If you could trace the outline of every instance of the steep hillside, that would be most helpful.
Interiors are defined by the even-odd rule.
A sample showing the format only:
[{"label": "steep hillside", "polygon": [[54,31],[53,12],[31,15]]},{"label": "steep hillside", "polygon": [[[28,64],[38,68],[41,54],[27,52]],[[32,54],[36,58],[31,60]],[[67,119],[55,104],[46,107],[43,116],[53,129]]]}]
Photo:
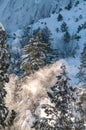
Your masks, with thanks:
[{"label": "steep hillside", "polygon": [[[81,53],[83,49],[83,46],[86,42],[85,36],[86,32],[86,16],[84,10],[85,12],[86,6],[86,1],[81,2],[81,0],[79,3],[75,2],[73,6],[70,10],[68,10],[64,8],[57,14],[57,13],[51,15],[51,17],[39,20],[38,22],[33,25],[31,25],[32,29],[32,30],[36,30],[37,28],[41,28],[41,29],[46,27],[47,26],[51,32],[52,34],[52,36],[51,36],[53,40],[51,41],[52,45],[53,48],[57,48],[60,52],[61,53],[63,53],[63,57],[66,57],[65,61],[66,60],[69,66],[69,74],[70,72],[73,79],[73,82],[77,82],[75,81],[76,77],[76,73],[78,72],[79,64],[80,66],[80,61]],[[66,30],[69,33],[70,37],[70,41],[71,42],[67,43],[64,38]],[[65,23],[66,23],[67,29],[64,31],[62,31],[62,24]],[[63,15],[62,16],[62,20],[60,22],[58,19],[59,14]],[[71,71],[72,68],[72,73]],[[66,44],[65,46],[65,42]]]},{"label": "steep hillside", "polygon": [[[81,2],[81,0],[77,5],[77,2],[74,2],[72,8],[70,10],[63,8],[59,13],[55,13],[50,16],[51,17],[41,19],[37,22],[33,24],[29,25],[28,23],[27,28],[29,27],[31,31],[26,33],[33,33],[33,31],[38,29],[38,28],[42,29],[46,27],[49,29],[52,35],[51,36],[52,39],[51,44],[54,49],[57,48],[58,50],[62,55],[60,58],[62,58],[64,57],[67,62],[68,66],[68,70],[70,74],[72,77],[74,83],[76,83],[76,74],[78,73],[78,69],[80,65],[80,58],[84,43],[86,43],[85,39],[86,29],[86,16],[84,10],[85,12],[86,6],[86,1]],[[21,46],[20,42],[22,37],[22,29],[15,31],[15,33],[17,36],[15,40],[13,38],[13,40],[11,39],[12,52],[16,51],[16,50],[18,51]],[[70,42],[65,44],[64,37],[65,31],[64,33],[61,29],[61,27],[64,22],[66,23],[67,29],[68,34],[69,32],[70,38]],[[58,21],[58,17],[60,13],[63,17],[61,21]],[[81,28],[80,30],[78,29]],[[71,70],[72,68],[72,72]]]},{"label": "steep hillside", "polygon": [[[9,74],[9,82],[5,84],[5,89],[7,93],[5,100],[6,105],[9,111],[8,116],[6,120],[7,124],[3,129],[0,125],[0,130],[57,130],[75,130],[77,129],[82,130],[86,130],[86,102],[86,90],[83,86],[84,81],[80,81],[77,75],[81,69],[79,68],[82,67],[84,74],[80,72],[81,79],[84,77],[86,80],[86,47],[83,45],[86,44],[86,17],[85,13],[86,7],[86,0],[0,0],[0,20],[1,24],[0,25],[0,29],[2,28],[7,30],[7,35],[9,46],[9,51],[11,54],[10,66],[8,70]],[[32,72],[28,75],[23,77],[23,73],[21,65],[25,65],[22,63],[25,63],[27,73],[30,69]],[[38,66],[38,62],[45,60],[46,57],[46,64],[42,67],[37,68]],[[48,51],[49,49],[50,53],[45,54],[46,48],[46,44],[43,48],[43,43],[49,44]],[[3,57],[6,55],[1,55],[1,60],[3,64]],[[81,66],[81,57],[83,60],[83,66]],[[49,58],[49,62],[47,56],[51,56],[50,55],[54,58]],[[23,48],[25,45],[25,49],[26,52],[24,52]],[[51,125],[50,129],[46,124]],[[10,118],[10,114],[13,114],[12,118]],[[49,122],[46,122],[46,119],[49,119]],[[61,127],[65,125],[70,127]],[[41,48],[37,45],[40,43]],[[63,124],[59,127],[60,122]],[[84,56],[82,58],[82,51]],[[27,62],[32,63],[28,65]],[[71,80],[68,83],[67,80]],[[61,118],[63,120],[57,120]],[[83,53],[83,48],[85,49]],[[69,113],[64,113],[67,111]],[[9,118],[11,119],[9,123]],[[41,127],[37,126],[37,122],[39,126]],[[26,44],[30,44],[26,46]],[[29,69],[29,65],[31,68]],[[0,87],[2,87],[1,83]]]},{"label": "steep hillside", "polygon": [[[11,30],[18,30],[16,29],[21,28],[26,25],[29,24],[33,23],[42,18],[49,17],[51,13],[54,13],[57,9],[57,12],[59,8],[63,6],[63,7],[69,3],[69,0],[64,0],[66,1],[60,0],[61,1],[57,0],[52,0],[54,1],[50,0],[0,0],[0,22],[2,22],[6,29],[13,31]],[[73,1],[75,0],[71,0]]]}]

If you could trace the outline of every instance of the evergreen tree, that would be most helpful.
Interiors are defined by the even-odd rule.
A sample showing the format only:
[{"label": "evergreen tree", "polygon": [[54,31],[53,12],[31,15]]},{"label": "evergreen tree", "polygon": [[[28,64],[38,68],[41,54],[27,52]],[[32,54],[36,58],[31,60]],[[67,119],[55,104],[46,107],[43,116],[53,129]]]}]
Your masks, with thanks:
[{"label": "evergreen tree", "polygon": [[78,87],[77,90],[77,97],[78,97],[76,102],[77,106],[77,110],[78,114],[77,112],[78,117],[76,121],[76,129],[74,130],[86,130],[86,87],[81,86],[83,87]]},{"label": "evergreen tree", "polygon": [[84,83],[85,86],[86,84],[86,45],[85,43],[83,50],[81,54],[81,63],[80,67],[79,72],[77,75],[77,77],[78,77],[80,82]]},{"label": "evergreen tree", "polygon": [[8,46],[6,42],[6,33],[0,25],[0,125],[4,127],[5,127],[5,121],[8,114],[8,111],[6,105],[5,107],[4,97],[6,96],[6,92],[4,88],[5,87],[4,83],[9,81],[8,74],[7,76],[7,71],[9,64],[10,55],[7,50]]},{"label": "evergreen tree", "polygon": [[21,57],[22,60],[21,69],[25,71],[24,75],[28,75],[35,72],[37,70],[50,62],[50,56],[49,56],[51,51],[53,50],[51,49],[49,44],[41,42],[39,33],[34,40],[33,37],[31,40],[30,38],[29,44],[24,47],[23,50],[26,54]]},{"label": "evergreen tree", "polygon": [[63,32],[67,32],[68,30],[68,29],[67,25],[64,21],[61,26],[61,31]]},{"label": "evergreen tree", "polygon": [[84,130],[86,130],[86,87],[84,87],[83,89],[83,93],[80,97],[81,105],[82,110],[81,108],[81,125]]},{"label": "evergreen tree", "polygon": [[69,43],[70,41],[71,36],[70,35],[68,31],[66,33],[65,31],[64,38],[64,43]]},{"label": "evergreen tree", "polygon": [[53,38],[51,38],[52,35],[50,31],[47,26],[46,27],[42,29],[38,28],[38,29],[34,31],[33,36],[34,34],[34,38],[39,37],[40,38],[40,42],[45,43],[49,45],[49,49],[48,52],[49,52],[46,62],[47,64],[52,63],[58,60],[59,59],[60,51],[59,49],[51,49],[50,45],[51,45],[52,40],[53,42]]},{"label": "evergreen tree", "polygon": [[7,130],[7,127],[9,130],[8,126],[9,128],[13,123],[14,117],[15,119],[16,114],[14,110],[12,110],[10,115],[9,117],[9,113],[8,109],[5,104],[5,99],[4,99],[6,95],[5,85],[3,85],[7,82],[9,82],[9,78],[7,72],[8,72],[10,57],[10,53],[8,51],[8,46],[6,41],[7,37],[5,30],[4,31],[2,26],[0,26],[0,130],[5,130],[6,127],[6,129]]},{"label": "evergreen tree", "polygon": [[72,1],[70,0],[69,4],[65,7],[65,9],[70,10],[72,7]]},{"label": "evergreen tree", "polygon": [[49,27],[46,27],[41,30],[41,35],[42,39],[41,37],[42,41],[42,42],[49,43],[47,44],[51,43],[51,40],[53,39],[50,38],[52,34],[51,33],[49,29],[47,28]]},{"label": "evergreen tree", "polygon": [[59,14],[57,19],[59,20],[57,21],[62,21],[63,20],[63,16],[60,14]]},{"label": "evergreen tree", "polygon": [[68,81],[69,79],[67,75],[65,70],[65,66],[63,64],[62,69],[62,73],[58,76],[57,77],[57,81],[55,85],[51,87],[51,91],[47,93],[49,94],[48,95],[51,101],[51,104],[44,104],[41,106],[44,110],[47,116],[46,118],[41,118],[41,120],[38,116],[36,122],[34,124],[34,128],[35,126],[36,130],[65,130],[75,130],[75,119],[76,117],[74,116],[75,108],[74,103],[75,105],[76,97],[74,95],[76,89],[69,84]]},{"label": "evergreen tree", "polygon": [[40,40],[42,42],[48,43],[49,44],[50,43],[52,39],[49,37],[51,37],[51,33],[47,26],[46,27],[42,29],[38,28],[37,30],[34,30],[33,35],[35,39],[37,35],[38,36],[41,37]]},{"label": "evergreen tree", "polygon": [[20,42],[21,42],[21,46],[23,47],[28,44],[28,42],[31,36],[31,27],[25,27],[23,30],[22,38]]}]

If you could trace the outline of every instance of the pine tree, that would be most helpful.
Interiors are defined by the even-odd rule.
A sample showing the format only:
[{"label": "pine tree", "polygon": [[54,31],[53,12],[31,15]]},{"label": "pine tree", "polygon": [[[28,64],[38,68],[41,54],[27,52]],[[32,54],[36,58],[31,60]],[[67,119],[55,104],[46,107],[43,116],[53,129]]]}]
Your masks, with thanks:
[{"label": "pine tree", "polygon": [[64,37],[64,43],[69,43],[71,38],[70,34],[67,30],[67,32],[65,32]]},{"label": "pine tree", "polygon": [[78,114],[77,112],[78,117],[76,121],[76,129],[74,130],[86,130],[86,87],[78,87],[77,90],[77,98],[78,96],[77,100],[76,105],[77,103],[77,108]]},{"label": "pine tree", "polygon": [[50,98],[51,102],[51,104],[44,104],[41,106],[44,110],[47,116],[46,118],[41,118],[37,117],[37,121],[35,122],[34,126],[36,129],[37,130],[66,130],[75,130],[75,119],[76,117],[74,115],[75,108],[74,103],[75,105],[76,97],[75,98],[74,94],[76,90],[75,88],[71,86],[68,82],[69,79],[67,75],[65,70],[65,66],[63,64],[62,69],[62,73],[58,76],[57,77],[57,81],[55,85],[51,87],[51,91],[49,92],[48,93],[48,97]]},{"label": "pine tree", "polygon": [[49,55],[52,50],[50,47],[50,45],[46,43],[41,42],[39,33],[34,40],[33,37],[31,40],[30,38],[29,44],[24,47],[23,50],[26,54],[22,57],[21,56],[22,61],[23,61],[21,65],[21,69],[25,71],[24,75],[28,75],[35,72],[35,71],[39,69],[45,65],[49,63],[50,60],[48,59]]},{"label": "pine tree", "polygon": [[42,42],[49,43],[47,44],[51,43],[51,40],[53,39],[50,38],[52,34],[51,33],[49,29],[47,28],[49,27],[46,27],[42,29],[41,32],[41,36]]},{"label": "pine tree", "polygon": [[65,7],[65,9],[70,10],[72,7],[72,1],[70,0],[69,4]]},{"label": "pine tree", "polygon": [[4,83],[9,81],[8,74],[7,75],[7,70],[9,66],[9,63],[10,55],[7,50],[8,46],[6,42],[6,33],[3,29],[1,25],[0,27],[0,125],[4,127],[5,127],[5,121],[8,114],[8,111],[6,105],[5,107],[4,97],[6,96],[6,92],[4,88],[5,87]]},{"label": "pine tree", "polygon": [[33,35],[35,39],[37,35],[38,36],[41,37],[40,40],[42,42],[49,43],[47,44],[51,43],[52,38],[51,40],[50,36],[51,38],[51,33],[48,27],[46,25],[46,27],[42,29],[40,28],[39,28],[35,30],[34,29]]},{"label": "pine tree", "polygon": [[81,54],[81,63],[80,67],[79,72],[77,75],[78,79],[79,77],[79,82],[85,83],[83,84],[86,85],[86,45],[85,43],[83,50]]},{"label": "pine tree", "polygon": [[31,27],[25,27],[23,30],[22,38],[20,42],[21,42],[21,46],[23,47],[28,44],[28,42],[31,36]]},{"label": "pine tree", "polygon": [[60,14],[59,14],[57,19],[59,20],[57,21],[62,21],[63,20],[63,16]]},{"label": "pine tree", "polygon": [[9,111],[7,107],[6,106],[5,101],[5,97],[7,93],[5,89],[5,83],[8,83],[9,81],[8,71],[10,58],[10,53],[8,51],[7,36],[5,31],[1,25],[0,28],[0,130],[9,130],[11,125],[13,124],[14,119],[16,115],[16,113],[13,109],[10,114],[9,116]]},{"label": "pine tree", "polygon": [[67,32],[68,30],[68,29],[67,25],[64,21],[61,26],[61,31],[63,32]]},{"label": "pine tree", "polygon": [[82,110],[82,117],[81,115],[82,127],[83,129],[86,130],[86,87],[83,88],[83,93],[80,97],[81,104],[82,108],[81,106]]}]

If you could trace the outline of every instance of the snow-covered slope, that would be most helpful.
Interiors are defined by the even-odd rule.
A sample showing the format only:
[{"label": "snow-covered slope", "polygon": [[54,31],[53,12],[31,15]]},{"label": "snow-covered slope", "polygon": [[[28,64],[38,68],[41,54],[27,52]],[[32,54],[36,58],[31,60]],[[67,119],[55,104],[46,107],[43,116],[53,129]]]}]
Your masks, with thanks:
[{"label": "snow-covered slope", "polygon": [[[50,16],[49,18],[41,19],[36,23],[32,25],[31,24],[31,29],[34,30],[36,30],[38,28],[45,28],[47,26],[51,32],[52,33],[52,37],[53,41],[51,42],[54,49],[58,48],[62,53],[62,51],[65,52],[68,46],[66,43],[66,49],[64,46],[64,32],[61,31],[61,26],[64,21],[66,23],[68,28],[68,32],[70,33],[71,39],[71,45],[74,45],[70,47],[71,50],[73,46],[77,46],[76,56],[75,54],[75,56],[70,58],[70,55],[69,58],[65,58],[66,62],[67,60],[68,67],[68,71],[70,75],[71,78],[72,76],[72,80],[74,84],[77,83],[76,74],[77,74],[79,70],[78,71],[80,64],[80,58],[83,47],[83,46],[86,42],[86,17],[85,13],[86,7],[86,1],[79,1],[79,3],[78,4],[74,3],[73,7],[69,10],[68,10],[64,8],[63,9],[60,13],[63,17],[63,20],[62,21],[58,21],[58,17],[59,13],[55,13]],[[79,40],[73,38],[74,36],[75,35],[81,36]],[[82,29],[78,32],[79,25],[80,26],[82,26]],[[57,33],[57,29],[58,27],[59,31]]]},{"label": "snow-covered slope", "polygon": [[[80,64],[80,58],[84,43],[86,43],[86,17],[85,13],[86,7],[86,0],[80,0],[76,3],[77,0],[73,3],[73,7],[69,10],[65,9],[66,2],[69,2],[69,0],[38,0],[32,1],[34,0],[27,0],[26,4],[24,0],[16,0],[10,0],[4,1],[6,0],[0,0],[1,4],[0,13],[0,18],[2,22],[8,30],[14,31],[10,34],[14,37],[13,32],[16,32],[15,33],[15,38],[10,37],[9,42],[10,42],[12,47],[11,49],[12,53],[14,50],[14,56],[16,53],[20,53],[20,50],[21,46],[20,41],[22,37],[23,32],[22,28],[26,25],[30,27],[31,27],[31,31],[33,34],[33,31],[39,28],[43,28],[48,27],[52,34],[51,36],[53,40],[51,42],[53,48],[57,49],[65,54],[65,51],[70,50],[65,58],[61,60],[64,57],[59,57],[60,59],[59,61],[47,67],[47,66],[40,70],[30,77],[26,77],[24,80],[20,81],[17,76],[13,75],[10,75],[10,82],[5,86],[7,93],[6,100],[6,104],[11,112],[12,108],[14,110],[18,113],[17,117],[15,120],[14,125],[12,130],[17,129],[17,128],[23,130],[31,130],[32,123],[34,122],[34,117],[33,119],[32,114],[33,110],[37,111],[38,106],[34,105],[35,104],[39,104],[48,102],[46,95],[48,87],[49,85],[49,87],[53,85],[55,81],[53,81],[60,71],[60,66],[64,63],[66,64],[68,73],[70,75],[71,81],[75,85],[79,86],[78,82],[78,78],[76,78],[76,74],[78,73]],[[62,32],[61,27],[61,26],[64,21],[67,25],[70,36],[71,38],[69,43],[65,42],[64,44],[64,36],[65,32]],[[56,6],[57,1],[61,1],[59,8],[61,7],[60,13],[63,17],[63,20],[59,21],[58,20],[58,9],[55,8]],[[75,55],[69,56],[69,55],[73,46],[76,46],[75,47],[76,51]],[[78,39],[74,38],[77,34],[80,38]],[[27,12],[26,9],[27,5],[29,7]],[[15,57],[16,62],[19,61],[17,57],[17,61]],[[53,14],[52,11],[56,11]],[[33,20],[35,20],[35,23],[33,23]],[[76,48],[77,44],[78,46],[77,50]],[[74,45],[72,46],[68,46],[70,45]],[[64,7],[63,6],[64,3]]]},{"label": "snow-covered slope", "polygon": [[[40,19],[41,18],[49,17],[51,13],[55,12],[57,9],[57,12],[59,8],[63,6],[63,7],[69,3],[69,0],[63,0],[65,1],[61,0],[60,1],[58,0],[0,0],[0,22],[2,22],[2,23],[5,27],[7,29],[12,31],[13,30],[17,30],[15,29],[21,28],[26,25],[29,24],[30,24]],[[71,0],[73,1],[75,0]]]},{"label": "snow-covered slope", "polygon": [[[53,41],[52,42],[52,46],[55,48],[57,48],[64,51],[65,49],[63,45],[63,40],[64,32],[61,31],[61,26],[63,22],[67,23],[68,29],[68,31],[72,37],[73,36],[76,34],[81,37],[80,38],[79,41],[75,40],[75,39],[70,41],[74,44],[72,45],[78,44],[79,47],[75,56],[76,57],[70,58],[71,57],[64,59],[66,60],[68,64],[68,69],[70,73],[71,71],[70,75],[71,75],[74,82],[76,82],[76,77],[75,77],[78,71],[78,68],[80,64],[80,55],[82,51],[84,43],[86,42],[85,38],[86,36],[86,28],[82,28],[78,33],[77,31],[79,26],[83,26],[85,24],[86,20],[85,9],[86,11],[86,1],[84,0],[78,0],[79,1],[77,4],[77,0],[73,0],[72,0],[73,4],[72,8],[69,10],[65,9],[64,7],[68,5],[69,1],[69,0],[47,0],[20,0],[22,1],[16,0],[0,0],[0,20],[4,25],[6,29],[11,30],[11,31],[16,33],[18,36],[17,39],[9,40],[12,46],[12,52],[19,49],[20,47],[19,39],[18,38],[21,37],[19,33],[17,32],[22,32],[23,25],[24,26],[30,26],[31,23],[31,29],[32,30],[34,30],[40,27],[41,28],[48,27],[52,34]],[[60,13],[63,17],[63,20],[59,22],[57,18],[59,13],[58,13],[59,8],[63,8],[62,9],[60,12]],[[58,27],[59,31],[57,33],[57,29]],[[34,22],[36,23],[32,24]],[[72,72],[71,70],[72,68]]]}]

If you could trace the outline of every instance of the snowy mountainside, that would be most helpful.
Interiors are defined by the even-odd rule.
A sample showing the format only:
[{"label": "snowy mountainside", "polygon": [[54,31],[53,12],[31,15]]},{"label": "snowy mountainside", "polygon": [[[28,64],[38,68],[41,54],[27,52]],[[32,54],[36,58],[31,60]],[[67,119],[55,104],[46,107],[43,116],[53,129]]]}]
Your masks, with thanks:
[{"label": "snowy mountainside", "polygon": [[[76,53],[77,54],[72,57],[66,56],[69,58],[65,58],[66,61],[68,65],[68,70],[70,73],[70,77],[72,77],[72,80],[75,84],[77,80],[76,77],[76,75],[78,71],[78,69],[80,65],[80,57],[83,47],[84,43],[86,43],[85,39],[86,29],[86,17],[85,13],[86,7],[86,1],[84,0],[79,0],[78,4],[77,1],[78,0],[72,0],[73,4],[72,8],[70,10],[66,9],[65,8],[65,7],[69,1],[67,0],[64,1],[64,2],[61,0],[59,6],[57,6],[62,8],[63,9],[59,12],[55,10],[56,4],[57,3],[59,3],[59,0],[54,0],[53,2],[49,2],[52,0],[43,1],[39,0],[26,1],[26,4],[23,0],[21,1],[22,2],[13,0],[14,1],[8,0],[7,1],[3,0],[5,1],[0,1],[1,5],[0,11],[1,9],[0,15],[0,19],[3,13],[2,21],[1,19],[2,23],[4,23],[5,27],[9,28],[9,31],[11,28],[11,34],[15,33],[17,36],[17,38],[15,39],[9,39],[9,41],[8,41],[12,47],[11,52],[17,53],[19,49],[19,51],[20,51],[21,45],[19,42],[20,42],[22,35],[22,31],[23,25],[26,26],[26,23],[23,22],[26,22],[29,16],[29,14],[27,18],[27,14],[29,12],[24,12],[24,11],[27,6],[28,1],[29,3],[28,7],[34,7],[32,8],[28,8],[30,9],[31,17],[36,18],[38,19],[34,22],[36,23],[30,24],[30,20],[28,23],[27,21],[27,27],[29,26],[31,29],[31,31],[38,29],[39,27],[42,28],[48,27],[51,32],[53,41],[51,42],[53,48],[59,48],[57,49],[63,51],[68,47],[64,48],[63,40],[64,42],[64,32],[61,31],[61,26],[64,21],[66,23],[68,28],[68,32],[69,32],[71,37],[74,37],[75,33],[76,34],[80,37],[78,40],[76,39],[71,40],[71,44],[72,42],[74,46],[77,45]],[[38,18],[38,14],[37,12],[33,15],[32,11],[32,9],[34,13],[37,9],[39,13],[46,13],[46,12],[49,13],[45,16]],[[10,26],[10,22],[6,20],[9,14],[13,21],[11,24],[13,26]],[[62,21],[58,21],[58,15],[61,14],[63,18],[63,20]],[[23,3],[24,5],[23,9],[17,10],[15,13],[14,9],[20,8],[22,5]],[[23,11],[26,15],[24,15],[24,19],[22,22],[21,18],[22,18],[23,14]],[[82,28],[78,33],[79,26],[82,26]],[[12,13],[12,15],[8,13],[11,13],[10,9],[14,11]],[[19,23],[20,24],[15,24],[16,19]],[[51,6],[49,12],[46,10],[49,9],[49,6]],[[43,9],[43,12],[41,12],[41,7]],[[55,11],[54,15],[53,13],[52,15],[52,11]],[[18,21],[17,17],[20,19]],[[22,29],[19,29],[19,25],[20,27]],[[22,17],[20,18],[19,18],[20,16]],[[14,21],[13,19],[14,16]],[[15,52],[14,51],[18,50]],[[10,4],[10,8],[9,7]],[[34,9],[35,7],[35,11]],[[40,7],[40,11],[39,9]],[[20,53],[22,52],[18,52]],[[72,68],[72,72],[71,70]],[[44,8],[45,7],[45,10]],[[44,18],[45,17],[47,18]],[[21,22],[20,21],[21,19]],[[39,22],[36,22],[37,21]],[[71,47],[70,48],[71,50]]]},{"label": "snowy mountainside", "polygon": [[[52,35],[51,36],[53,40],[51,42],[53,48],[57,48],[62,52],[66,52],[63,50],[67,49],[68,45],[66,43],[66,49],[64,46],[64,32],[62,32],[61,27],[61,26],[64,21],[67,25],[69,34],[70,34],[71,38],[71,45],[73,44],[74,47],[78,49],[76,49],[76,54],[72,57],[71,57],[68,55],[65,59],[68,65],[68,71],[70,75],[71,78],[72,76],[72,80],[74,84],[78,82],[75,81],[77,81],[76,74],[78,73],[80,64],[80,58],[84,43],[86,43],[85,37],[86,31],[86,17],[85,13],[86,7],[86,1],[81,2],[81,0],[78,4],[74,3],[73,7],[69,10],[68,10],[64,8],[59,12],[61,13],[55,13],[50,15],[50,17],[41,19],[37,22],[33,24],[29,25],[28,23],[27,28],[30,27],[31,29],[31,33],[35,30],[39,28],[44,29],[42,28],[48,27],[48,28],[51,32]],[[14,41],[14,39],[10,41],[9,39],[9,43],[11,44],[12,48],[12,52],[16,50],[20,50],[18,49],[21,48],[21,44],[18,42],[21,40],[22,34],[23,33],[22,29],[18,29],[17,31],[14,31],[17,36],[17,37]],[[58,15],[61,14],[63,18],[63,20],[62,21],[58,21]],[[74,39],[75,35],[79,36],[81,38],[77,39]],[[82,29],[79,31],[78,32],[79,26],[82,26]],[[69,47],[70,51],[69,52],[71,51],[71,46]],[[14,34],[12,33],[11,33],[12,35]],[[58,27],[58,32],[57,30]],[[71,70],[72,68],[72,72]]]},{"label": "snowy mountainside", "polygon": [[[6,105],[10,113],[14,109],[17,114],[12,127],[11,130],[36,130],[33,127],[36,121],[36,119],[35,115],[36,115],[43,118],[44,117],[48,118],[47,117],[41,107],[42,104],[47,104],[51,105],[51,103],[47,94],[48,94],[48,90],[55,84],[56,80],[56,76],[57,76],[62,73],[61,72],[61,67],[62,65],[66,65],[66,69],[71,80],[70,83],[72,83],[73,87],[79,87],[80,84],[79,84],[77,76],[76,76],[79,71],[79,69],[81,62],[81,53],[86,42],[85,38],[86,36],[86,17],[85,13],[86,7],[86,0],[79,0],[77,3],[77,0],[71,0],[73,3],[72,7],[68,6],[67,2],[70,0],[66,0],[62,3],[63,0],[50,0],[45,1],[41,2],[41,0],[30,0],[25,3],[25,0],[18,1],[12,0],[14,1],[8,0],[5,3],[5,0],[0,0],[1,4],[0,13],[0,18],[2,17],[1,23],[4,24],[5,28],[9,31],[8,36],[9,49],[11,53],[11,65],[14,65],[8,70],[12,69],[11,75],[9,75],[9,83],[5,84],[5,89],[7,93],[5,100]],[[53,63],[47,66],[47,65],[37,71],[33,74],[25,77],[19,77],[18,73],[20,73],[20,68],[18,68],[20,64],[19,61],[21,56],[23,52],[21,48],[26,44],[24,40],[23,45],[22,47],[22,44],[23,38],[28,36],[26,34],[30,34],[30,38],[35,37],[34,33],[38,28],[43,29],[47,27],[50,31],[51,33],[50,37],[51,41],[51,47],[57,51],[59,52],[59,59],[57,55],[56,54],[57,61],[54,60]],[[58,2],[60,1],[60,5],[59,6],[60,10],[56,9],[56,3]],[[30,7],[28,10],[30,11],[25,11],[27,6],[28,2]],[[24,35],[24,28],[28,32]],[[77,96],[73,94],[74,98]],[[23,7],[21,7],[23,2]],[[33,21],[34,19],[32,18],[37,18]],[[73,121],[75,120],[72,117]],[[14,10],[15,8],[16,12]],[[25,28],[22,27],[25,26]],[[69,94],[72,95],[72,93]],[[53,13],[51,12],[54,11]],[[28,18],[27,16],[28,13]],[[1,16],[3,15],[4,17]],[[31,17],[31,22],[30,20]]]},{"label": "snowy mountainside", "polygon": [[[86,7],[86,1],[82,1],[84,2],[79,2],[76,6],[76,1],[75,3],[71,9],[69,10],[65,9],[65,8],[61,11],[60,12],[61,16],[62,14],[63,19],[62,21],[58,21],[58,17],[59,13],[52,14],[51,17],[39,20],[38,22],[32,25],[31,24],[31,29],[34,30],[38,29],[36,28],[41,28],[41,29],[46,27],[47,26],[51,32],[52,34],[52,36],[51,36],[53,40],[51,43],[53,48],[57,48],[61,51],[65,51],[66,48],[67,50],[67,44],[65,49],[64,47],[64,32],[61,31],[61,26],[64,21],[67,25],[68,29],[68,31],[71,37],[73,37],[76,35],[80,37],[79,39],[73,39],[71,38],[71,43],[74,44],[72,45],[77,47],[75,56],[70,58],[68,55],[69,58],[65,58],[66,61],[68,65],[68,69],[70,76],[71,78],[72,76],[72,81],[73,83],[77,83],[78,79],[77,81],[76,74],[78,73],[80,64],[80,60],[81,54],[83,47],[83,46],[86,42],[85,37],[86,37],[85,33],[86,35],[86,17],[85,13]],[[81,30],[78,33],[79,26],[83,26]],[[69,47],[72,48],[72,47],[73,46]],[[58,27],[58,32],[57,30]],[[72,72],[71,70],[72,68]]]},{"label": "snowy mountainside", "polygon": [[[84,24],[86,21],[86,16],[84,10],[85,12],[86,6],[86,2],[82,2],[84,3],[80,3],[77,7],[74,7],[70,10],[63,9],[60,13],[62,15],[63,19],[62,21],[58,22],[58,18],[57,20],[59,13],[58,14],[56,13],[51,15],[51,17],[39,20],[38,22],[32,25],[31,26],[33,30],[36,30],[38,28],[43,28],[47,26],[51,32],[52,34],[52,36],[54,40],[55,48],[58,44],[56,43],[60,41],[59,40],[63,37],[61,36],[65,33],[61,31],[61,26],[64,21],[66,24],[67,24],[69,33],[72,35],[72,34],[76,33],[79,35],[84,35],[81,37],[85,36],[85,33],[84,33],[86,30],[86,29],[82,29],[78,34],[77,32],[79,24],[80,25]],[[58,27],[59,31],[57,32],[56,30]],[[84,41],[82,42],[85,42],[85,39],[83,39]]]},{"label": "snowy mountainside", "polygon": [[[42,18],[49,17],[51,13],[55,12],[56,10],[57,12],[60,6],[62,7],[63,5],[63,7],[69,3],[69,0],[63,0],[65,1],[61,0],[60,1],[58,0],[46,0],[48,1],[44,0],[16,0],[18,1],[14,0],[0,0],[0,22],[2,22],[2,23],[5,27],[7,29],[12,31],[13,30],[18,30],[16,29],[21,28],[28,24],[30,24],[37,21]],[[75,0],[71,0],[73,1]]]}]

